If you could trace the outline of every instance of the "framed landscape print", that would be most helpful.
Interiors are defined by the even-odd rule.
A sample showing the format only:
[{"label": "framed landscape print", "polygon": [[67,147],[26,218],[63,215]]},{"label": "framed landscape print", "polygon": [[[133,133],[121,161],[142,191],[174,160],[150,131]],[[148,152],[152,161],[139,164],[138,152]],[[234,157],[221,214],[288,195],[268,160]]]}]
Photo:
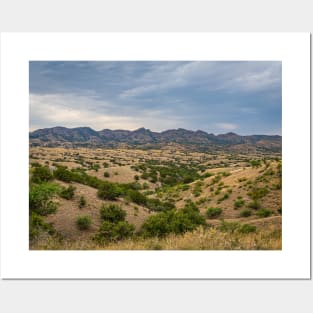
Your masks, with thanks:
[{"label": "framed landscape print", "polygon": [[3,34],[1,38],[1,162],[2,176],[1,221],[2,277],[7,278],[86,278],[95,279],[116,278],[269,279],[310,278],[310,224],[309,177],[310,81],[310,34],[183,34],[121,34],[44,34],[30,33],[26,34]]}]

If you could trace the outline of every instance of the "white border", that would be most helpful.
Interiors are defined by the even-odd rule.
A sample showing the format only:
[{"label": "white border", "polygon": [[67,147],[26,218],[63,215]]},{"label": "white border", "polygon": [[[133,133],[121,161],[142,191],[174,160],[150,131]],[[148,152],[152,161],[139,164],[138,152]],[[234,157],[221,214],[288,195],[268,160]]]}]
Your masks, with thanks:
[{"label": "white border", "polygon": [[[1,272],[2,278],[212,278],[245,279],[243,278],[305,279],[310,278],[310,81],[310,35],[302,33],[265,34],[189,33],[154,34],[140,33],[133,34],[95,33],[3,33],[1,37]],[[282,60],[283,66],[283,251],[28,251],[28,101],[28,60]]]}]

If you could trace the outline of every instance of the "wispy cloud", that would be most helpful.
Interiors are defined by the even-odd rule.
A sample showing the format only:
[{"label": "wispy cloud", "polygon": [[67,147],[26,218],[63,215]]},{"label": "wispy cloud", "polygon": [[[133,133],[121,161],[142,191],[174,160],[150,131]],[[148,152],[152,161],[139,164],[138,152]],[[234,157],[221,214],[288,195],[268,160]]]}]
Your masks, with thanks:
[{"label": "wispy cloud", "polygon": [[143,126],[155,130],[161,130],[178,127],[193,129],[201,129],[211,132],[219,132],[225,130],[235,130],[243,133],[263,133],[281,129],[281,62],[245,61],[222,61],[136,62],[67,62],[38,62],[34,61],[30,63],[31,128],[56,125],[73,126],[89,125],[97,129],[106,128],[117,128],[132,129]]},{"label": "wispy cloud", "polygon": [[219,129],[224,130],[235,130],[239,128],[240,127],[236,124],[230,123],[216,123],[216,125]]},{"label": "wispy cloud", "polygon": [[[171,117],[168,110],[145,110],[139,113],[134,111],[129,115],[118,114],[117,110],[109,110],[115,106],[104,102],[87,98],[84,96],[53,94],[42,95],[30,94],[30,118],[31,130],[48,127],[61,126],[73,127],[86,126],[92,127],[96,130],[101,130],[105,128],[114,129],[125,129],[134,130],[143,127],[149,127],[157,131],[161,131],[165,129],[180,127],[184,127],[184,122],[179,116]],[[98,110],[101,105],[103,110]]]}]

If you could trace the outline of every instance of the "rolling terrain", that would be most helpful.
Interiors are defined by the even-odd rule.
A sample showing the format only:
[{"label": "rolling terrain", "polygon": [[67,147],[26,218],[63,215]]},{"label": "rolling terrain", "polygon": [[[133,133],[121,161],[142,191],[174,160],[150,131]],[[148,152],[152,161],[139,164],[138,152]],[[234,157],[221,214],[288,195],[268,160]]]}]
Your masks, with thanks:
[{"label": "rolling terrain", "polygon": [[114,130],[104,129],[100,131],[96,131],[88,127],[68,128],[60,127],[49,128],[41,129],[31,132],[29,136],[31,146],[37,146],[56,147],[60,146],[67,147],[87,147],[92,148],[96,147],[117,148],[122,148],[161,149],[173,145],[177,145],[184,149],[198,151],[209,151],[214,152],[218,151],[253,152],[281,152],[281,136],[254,135],[250,136],[241,136],[234,133],[221,134],[219,135],[209,134],[201,130],[193,131],[180,128],[168,130],[158,133],[145,128],[140,128],[134,131],[124,130]]},{"label": "rolling terrain", "polygon": [[137,250],[226,249],[281,249],[282,198],[281,193],[282,183],[281,136],[240,136],[232,133],[215,136],[200,131],[194,132],[181,129],[155,133],[143,128],[135,131],[94,131],[89,128],[54,128],[35,131],[30,134],[30,249],[88,249]]}]

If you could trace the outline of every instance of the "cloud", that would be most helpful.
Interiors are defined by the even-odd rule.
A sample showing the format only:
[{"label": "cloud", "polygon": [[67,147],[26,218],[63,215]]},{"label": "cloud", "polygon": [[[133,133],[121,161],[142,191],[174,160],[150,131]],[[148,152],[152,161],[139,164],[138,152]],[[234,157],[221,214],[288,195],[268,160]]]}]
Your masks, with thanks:
[{"label": "cloud", "polygon": [[234,130],[239,128],[240,127],[236,124],[232,123],[217,123],[215,124],[219,129],[224,130]]},{"label": "cloud", "polygon": [[163,92],[175,88],[183,88],[190,87],[197,85],[209,91],[214,91],[218,90],[232,92],[248,92],[262,90],[281,85],[281,62],[267,62],[263,61],[255,62],[236,62],[218,61],[214,62],[196,61],[194,62],[172,62],[172,66],[162,65],[163,61],[157,66],[152,66],[148,72],[141,75],[134,80],[134,86],[121,92],[120,97],[125,99],[139,97],[148,93],[155,92]]},{"label": "cloud", "polygon": [[96,129],[109,128],[134,129],[140,127],[145,127],[155,131],[180,127],[196,130],[200,128],[209,132],[239,129],[242,133],[268,132],[281,128],[281,62],[257,61],[174,61],[164,62],[130,61],[78,62],[74,61],[54,62],[32,61],[30,65],[30,73],[31,127],[47,127],[61,125],[72,127],[86,125]]},{"label": "cloud", "polygon": [[[116,110],[109,110],[115,107],[113,104],[90,98],[83,96],[55,94],[48,94],[44,95],[30,94],[30,131],[41,128],[58,126],[73,127],[88,126],[96,130],[101,130],[105,128],[114,129],[123,129],[134,130],[143,127],[148,127],[155,131],[160,131],[171,128],[183,127],[184,121],[178,116],[174,117],[166,110],[144,110],[140,112],[133,111],[131,115],[127,115],[117,114]],[[98,109],[102,106],[102,112]]]}]

